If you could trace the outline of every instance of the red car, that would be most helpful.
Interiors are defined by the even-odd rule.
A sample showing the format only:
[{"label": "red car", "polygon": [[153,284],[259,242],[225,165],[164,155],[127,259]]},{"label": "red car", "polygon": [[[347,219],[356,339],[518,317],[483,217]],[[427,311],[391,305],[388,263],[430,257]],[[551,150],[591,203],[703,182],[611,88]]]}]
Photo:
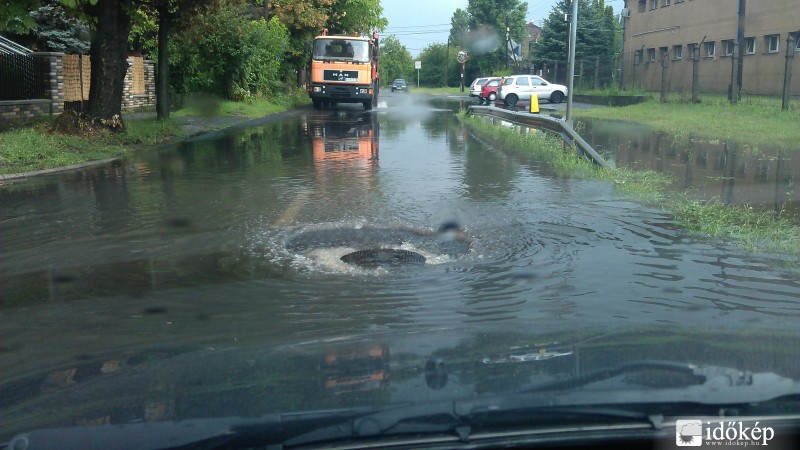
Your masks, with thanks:
[{"label": "red car", "polygon": [[497,91],[502,81],[502,78],[497,77],[488,79],[482,86],[480,97],[479,96],[481,104],[485,103],[494,102],[497,98]]}]

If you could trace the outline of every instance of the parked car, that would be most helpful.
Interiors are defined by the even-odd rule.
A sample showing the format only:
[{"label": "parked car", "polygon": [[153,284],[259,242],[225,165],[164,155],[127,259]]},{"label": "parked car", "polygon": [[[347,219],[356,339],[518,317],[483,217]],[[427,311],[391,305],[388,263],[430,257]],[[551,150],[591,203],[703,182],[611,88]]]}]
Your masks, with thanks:
[{"label": "parked car", "polygon": [[497,92],[503,78],[490,78],[482,85],[480,97],[481,103],[487,102],[494,102],[497,98]]},{"label": "parked car", "polygon": [[470,85],[470,97],[480,97],[482,85],[490,78],[487,77],[485,78],[476,78]]},{"label": "parked car", "polygon": [[535,75],[514,75],[505,77],[497,91],[497,97],[509,106],[514,106],[519,101],[529,101],[532,95],[536,95],[539,100],[547,100],[552,103],[558,103],[562,102],[568,93],[567,87],[563,85],[551,83],[540,77]]},{"label": "parked car", "polygon": [[395,79],[392,83],[391,88],[391,92],[400,91],[408,92],[408,87],[406,81],[403,79]]}]

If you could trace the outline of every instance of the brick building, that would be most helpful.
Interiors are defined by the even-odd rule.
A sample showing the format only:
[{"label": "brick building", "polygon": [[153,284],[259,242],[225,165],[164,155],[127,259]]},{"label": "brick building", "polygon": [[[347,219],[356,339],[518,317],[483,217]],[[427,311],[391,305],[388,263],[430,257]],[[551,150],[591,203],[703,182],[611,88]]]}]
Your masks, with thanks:
[{"label": "brick building", "polygon": [[[697,56],[698,84],[701,92],[728,92],[733,68],[738,19],[739,0],[626,0],[623,11],[624,29],[622,63],[623,85],[659,91],[663,75],[667,80],[667,90],[675,92],[691,92],[693,72],[693,54]],[[778,95],[782,93],[787,50],[797,46],[800,35],[800,8],[797,0],[751,0],[746,3],[744,18],[744,50],[742,78],[742,92],[748,94]],[[792,95],[800,95],[800,52],[794,50],[792,64]]]}]

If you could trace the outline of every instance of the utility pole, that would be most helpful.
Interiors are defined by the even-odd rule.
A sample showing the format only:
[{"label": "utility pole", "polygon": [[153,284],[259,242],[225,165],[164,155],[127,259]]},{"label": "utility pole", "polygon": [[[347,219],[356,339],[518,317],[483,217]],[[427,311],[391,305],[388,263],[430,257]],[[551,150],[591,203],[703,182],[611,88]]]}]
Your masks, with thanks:
[{"label": "utility pole", "polygon": [[736,39],[734,43],[734,52],[732,60],[731,81],[729,89],[729,100],[732,104],[736,104],[740,99],[742,86],[743,70],[744,45],[745,23],[745,14],[746,0],[739,0],[739,5],[737,21],[737,32]]},{"label": "utility pole", "polygon": [[505,54],[505,69],[508,70],[509,66],[509,55],[510,39],[510,35],[509,20],[507,14],[506,17],[505,21],[506,29],[505,27],[506,31]]},{"label": "utility pole", "polygon": [[568,92],[565,119],[568,123],[571,121],[572,115],[572,104],[573,96],[574,78],[575,62],[576,40],[577,17],[578,11],[578,0],[572,0],[572,9],[570,25],[569,53],[568,64]]},{"label": "utility pole", "polygon": [[792,74],[792,66],[795,50],[797,40],[800,39],[800,32],[799,30],[795,36],[791,32],[787,38],[787,44],[785,68],[782,101],[782,110],[787,110],[789,105],[790,90]]}]

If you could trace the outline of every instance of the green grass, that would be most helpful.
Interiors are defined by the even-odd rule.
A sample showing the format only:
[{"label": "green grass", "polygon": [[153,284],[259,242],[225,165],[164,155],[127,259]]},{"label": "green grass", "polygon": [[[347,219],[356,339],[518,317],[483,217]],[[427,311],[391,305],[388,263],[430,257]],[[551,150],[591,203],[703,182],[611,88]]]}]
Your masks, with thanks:
[{"label": "green grass", "polygon": [[294,107],[310,103],[307,92],[299,91],[283,95],[270,100],[264,99],[256,99],[237,102],[220,99],[208,96],[191,96],[186,99],[184,107],[172,113],[176,117],[187,117],[198,116],[202,117],[221,116],[255,118],[281,112]]},{"label": "green grass", "polygon": [[100,132],[86,137],[66,135],[49,131],[50,122],[41,122],[32,126],[0,132],[0,173],[5,174],[24,172],[61,167],[91,161],[123,156],[139,145],[152,145],[174,139],[183,135],[182,129],[173,121],[160,122],[153,119],[140,119],[126,121],[127,132],[121,133]]},{"label": "green grass", "polygon": [[[53,119],[35,121],[28,125],[0,132],[0,174],[9,174],[56,168],[93,161],[121,157],[141,147],[175,140],[185,136],[184,128],[176,120],[137,119],[125,120],[126,132],[117,134],[101,131],[88,136],[75,136],[51,132]],[[212,98],[195,96],[187,101],[187,106],[170,114],[176,118],[198,116],[204,117],[219,116],[231,116],[247,118],[256,118],[284,111],[293,107],[310,103],[306,91],[297,90],[277,97],[271,100],[255,100],[243,102],[219,101]]]},{"label": "green grass", "polygon": [[561,138],[544,133],[522,134],[515,130],[493,125],[481,117],[470,116],[463,112],[458,115],[460,121],[475,134],[495,142],[504,148],[510,148],[523,153],[532,155],[548,164],[558,176],[576,178],[592,178],[611,182],[617,192],[634,201],[663,208],[671,212],[682,227],[694,233],[734,242],[749,251],[766,251],[783,253],[795,256],[800,255],[800,228],[788,214],[756,210],[748,206],[729,206],[716,201],[702,201],[691,198],[684,193],[672,190],[673,177],[653,171],[637,171],[625,168],[603,169],[586,160],[576,157],[574,148],[565,150]]},{"label": "green grass", "polygon": [[409,92],[412,94],[441,95],[469,95],[469,86],[465,84],[465,89],[463,93],[461,92],[460,87],[418,87],[409,85]]},{"label": "green grass", "polygon": [[780,100],[767,97],[746,97],[738,105],[732,105],[722,96],[704,94],[702,104],[693,104],[677,97],[669,103],[664,104],[657,101],[651,101],[635,105],[617,108],[599,108],[576,111],[576,119],[591,118],[628,121],[642,123],[677,136],[686,136],[691,134],[701,138],[720,140],[729,140],[755,147],[761,146],[774,147],[791,151],[800,150],[800,128],[797,124],[800,120],[800,109],[796,108],[786,111],[780,110]]}]

